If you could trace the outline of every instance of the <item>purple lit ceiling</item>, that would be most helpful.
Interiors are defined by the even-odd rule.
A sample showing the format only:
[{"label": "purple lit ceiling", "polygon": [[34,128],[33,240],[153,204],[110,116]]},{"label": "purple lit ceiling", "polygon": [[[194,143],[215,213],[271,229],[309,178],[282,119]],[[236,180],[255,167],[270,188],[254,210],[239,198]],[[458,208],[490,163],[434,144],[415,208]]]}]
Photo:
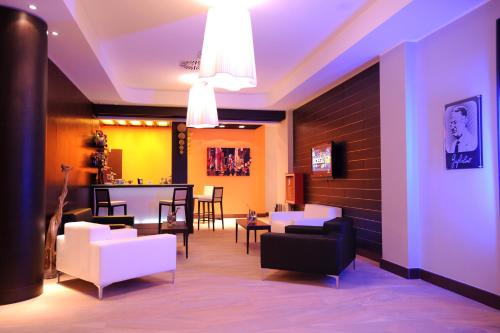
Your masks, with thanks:
[{"label": "purple lit ceiling", "polygon": [[[259,109],[292,109],[311,99],[362,68],[377,61],[380,55],[404,41],[416,41],[487,1],[483,0],[286,0],[260,0],[258,4],[251,8],[258,82],[258,87],[237,92],[216,91],[217,105],[223,108]],[[57,38],[49,34],[49,56],[91,101],[98,103],[160,105],[165,106],[186,106],[189,84],[181,80],[189,71],[178,66],[181,61],[194,59],[202,47],[207,0],[1,0],[0,4],[20,8],[40,16],[49,24],[49,31],[59,31]],[[32,3],[38,6],[37,11],[30,11],[27,6]]]}]

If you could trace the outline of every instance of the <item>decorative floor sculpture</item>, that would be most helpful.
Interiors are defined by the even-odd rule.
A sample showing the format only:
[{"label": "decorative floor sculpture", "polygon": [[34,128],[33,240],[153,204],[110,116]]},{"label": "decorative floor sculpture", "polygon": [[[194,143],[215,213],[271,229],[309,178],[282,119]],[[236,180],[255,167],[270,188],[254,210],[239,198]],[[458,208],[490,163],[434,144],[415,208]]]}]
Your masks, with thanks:
[{"label": "decorative floor sculpture", "polygon": [[44,254],[44,277],[47,279],[51,279],[57,277],[56,264],[56,255],[55,246],[56,242],[57,232],[62,221],[63,209],[67,202],[65,201],[68,191],[68,185],[69,173],[72,169],[70,166],[62,164],[61,169],[64,178],[62,191],[58,198],[58,205],[53,216],[51,217],[48,228],[45,241]]}]

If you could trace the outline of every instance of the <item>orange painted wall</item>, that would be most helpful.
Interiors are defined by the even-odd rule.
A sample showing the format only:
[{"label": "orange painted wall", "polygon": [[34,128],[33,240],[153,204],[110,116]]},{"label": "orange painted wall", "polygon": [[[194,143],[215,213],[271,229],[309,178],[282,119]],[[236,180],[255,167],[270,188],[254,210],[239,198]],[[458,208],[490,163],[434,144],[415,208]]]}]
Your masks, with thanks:
[{"label": "orange painted wall", "polygon": [[145,185],[149,180],[154,184],[158,184],[161,178],[171,177],[172,170],[171,155],[172,143],[171,132],[171,128],[146,127],[112,126],[101,126],[102,130],[107,136],[109,149],[122,149],[123,153],[122,158],[122,178],[126,180],[132,180],[135,184],[138,178],[143,178]]},{"label": "orange painted wall", "polygon": [[[189,129],[188,138],[188,182],[195,185],[194,194],[202,193],[204,185],[224,186],[224,194],[223,198],[224,214],[246,214],[250,208],[260,213],[266,212],[265,205],[265,131],[263,126],[255,130],[219,129]],[[249,176],[207,176],[206,168],[207,162],[207,147],[233,148],[232,147],[250,148],[252,162]]]}]

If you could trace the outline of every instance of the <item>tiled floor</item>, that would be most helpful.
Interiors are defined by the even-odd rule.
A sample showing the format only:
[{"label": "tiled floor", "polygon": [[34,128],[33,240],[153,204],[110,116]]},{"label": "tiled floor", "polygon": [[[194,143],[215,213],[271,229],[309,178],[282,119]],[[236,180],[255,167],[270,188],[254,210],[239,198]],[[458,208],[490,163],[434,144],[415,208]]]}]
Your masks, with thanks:
[{"label": "tiled floor", "polygon": [[[356,272],[349,267],[342,276],[340,289],[334,289],[335,282],[332,278],[289,272],[267,270],[262,272],[259,265],[259,244],[252,243],[249,256],[245,254],[245,242],[234,244],[234,220],[226,220],[226,230],[207,231],[206,224],[190,238],[190,258],[185,260],[180,234],[178,238],[177,272],[175,284],[170,283],[171,274],[167,273],[121,282],[105,288],[103,301],[98,301],[96,288],[89,283],[65,276],[61,285],[52,280],[47,281],[44,294],[32,300],[0,307],[0,332],[97,332],[156,332],[413,332],[500,332],[500,312],[419,280],[405,280],[381,269],[373,262],[358,256]],[[239,240],[244,240],[242,229]]]}]

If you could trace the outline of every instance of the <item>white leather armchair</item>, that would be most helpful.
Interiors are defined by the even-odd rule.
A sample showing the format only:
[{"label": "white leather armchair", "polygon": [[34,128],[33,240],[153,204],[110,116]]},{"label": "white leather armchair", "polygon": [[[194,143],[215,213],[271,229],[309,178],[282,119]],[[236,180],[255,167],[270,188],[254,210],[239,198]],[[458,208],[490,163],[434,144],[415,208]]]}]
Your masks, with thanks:
[{"label": "white leather armchair", "polygon": [[342,208],[316,204],[305,204],[304,211],[271,212],[270,215],[271,232],[278,232],[285,233],[285,226],[290,225],[322,226],[323,226],[324,222],[328,221],[337,217],[342,217]]},{"label": "white leather armchair", "polygon": [[166,271],[172,271],[174,280],[176,265],[176,236],[167,234],[137,237],[137,229],[124,229],[110,230],[110,226],[86,222],[65,223],[64,234],[57,237],[57,259],[56,266],[57,270],[90,282],[98,287],[99,299],[102,299],[103,288],[115,282]]}]

